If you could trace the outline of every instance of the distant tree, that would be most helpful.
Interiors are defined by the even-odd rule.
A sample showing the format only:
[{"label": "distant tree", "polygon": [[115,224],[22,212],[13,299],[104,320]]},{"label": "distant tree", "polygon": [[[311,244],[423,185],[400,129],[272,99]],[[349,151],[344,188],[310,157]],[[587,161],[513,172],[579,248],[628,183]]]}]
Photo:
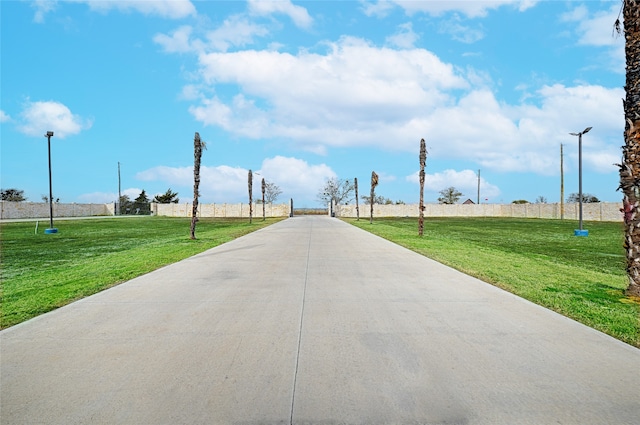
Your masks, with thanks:
[{"label": "distant tree", "polygon": [[143,189],[139,195],[134,201],[133,207],[136,214],[150,214],[150,200],[146,193],[147,192]]},{"label": "distant tree", "polygon": [[[48,203],[49,202],[49,198],[48,195],[41,195],[41,198],[44,203]],[[59,203],[60,199],[61,198],[56,198],[55,197],[54,202]]]},{"label": "distant tree", "polygon": [[150,201],[147,195],[145,190],[143,189],[139,195],[134,201],[134,202],[139,203],[149,203]]},{"label": "distant tree", "polygon": [[121,195],[119,199],[119,210],[121,215],[126,214],[130,214],[132,210],[133,204],[130,199],[128,195]]},{"label": "distant tree", "polygon": [[317,194],[318,201],[328,205],[333,199],[334,205],[345,204],[351,200],[351,194],[354,190],[354,184],[349,181],[335,178],[331,178],[326,180],[324,185]]},{"label": "distant tree", "polygon": [[26,201],[28,199],[24,195],[24,191],[13,188],[9,189],[0,189],[0,196],[1,200],[5,201],[18,202]]},{"label": "distant tree", "polygon": [[447,188],[440,191],[441,198],[440,196],[437,201],[441,204],[453,204],[457,203],[460,198],[464,195],[456,189],[456,188],[452,186]]},{"label": "distant tree", "polygon": [[405,205],[405,202],[403,200],[399,200],[394,203],[397,205]]},{"label": "distant tree", "polygon": [[275,202],[282,193],[282,191],[279,186],[278,187],[275,183],[269,182],[267,180],[265,187],[265,202],[267,203],[271,203]]},{"label": "distant tree", "polygon": [[[374,198],[374,204],[383,205],[388,205],[393,203],[393,201],[380,195],[375,195]],[[371,204],[371,198],[370,196],[362,195],[361,198],[367,206]]]},{"label": "distant tree", "polygon": [[179,203],[178,193],[173,191],[169,188],[164,194],[160,195],[156,195],[153,200],[153,202],[162,204],[175,203]]},{"label": "distant tree", "polygon": [[[583,193],[582,196],[582,202],[585,203],[597,203],[601,201],[595,196],[587,193]],[[571,193],[567,199],[567,203],[576,203],[580,202],[580,198],[578,193]]]},{"label": "distant tree", "polygon": [[529,204],[529,201],[522,199],[518,200],[515,200],[511,202],[514,204]]},{"label": "distant tree", "polygon": [[538,196],[535,201],[535,203],[540,204],[540,203],[543,204],[547,203],[547,198],[543,196]]}]

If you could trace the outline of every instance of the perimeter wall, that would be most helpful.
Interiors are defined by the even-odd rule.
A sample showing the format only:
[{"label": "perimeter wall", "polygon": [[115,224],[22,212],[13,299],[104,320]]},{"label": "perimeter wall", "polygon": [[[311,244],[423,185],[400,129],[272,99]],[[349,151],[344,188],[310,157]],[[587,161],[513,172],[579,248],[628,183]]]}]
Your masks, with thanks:
[{"label": "perimeter wall", "polygon": [[[50,207],[49,203],[42,202],[38,203],[34,202],[20,202],[0,201],[0,219],[46,218],[50,217]],[[53,203],[53,217],[79,217],[102,216],[114,216],[114,204],[79,204]]]},{"label": "perimeter wall", "polygon": [[[198,204],[198,217],[216,217],[221,218],[228,217],[249,218],[249,204]],[[179,204],[161,204],[151,203],[151,211],[153,215],[176,217],[191,217],[193,204],[189,203]],[[288,217],[290,213],[290,204],[264,204],[266,217]],[[263,204],[253,204],[253,217],[262,217],[263,213]]]},{"label": "perimeter wall", "polygon": [[[452,205],[436,204],[425,204],[424,217],[513,217],[557,219],[561,219],[561,208],[560,203],[538,204],[456,204]],[[583,221],[622,221],[621,203],[583,203]],[[419,204],[393,205],[382,205],[374,204],[373,217],[419,217]],[[334,208],[336,217],[356,217],[356,205],[339,205]],[[564,219],[579,219],[579,204],[578,203],[564,204]],[[359,209],[361,218],[370,216],[370,205],[360,205]]]},{"label": "perimeter wall", "polygon": [[[424,217],[511,217],[561,219],[560,204],[457,204],[453,205],[433,204],[425,204]],[[49,217],[49,203],[42,203],[0,201],[0,219],[43,218]],[[114,203],[102,204],[73,204],[53,203],[54,217],[114,216]],[[583,221],[622,221],[621,203],[584,203],[583,208]],[[249,217],[249,204],[200,204],[198,210],[199,217]],[[418,204],[394,205],[384,205],[374,204],[374,217],[419,217]],[[177,217],[190,217],[192,208],[191,203],[175,204],[159,204],[151,203],[151,211],[153,215]],[[290,204],[265,204],[265,216],[270,217],[286,217],[290,215]],[[356,217],[355,205],[337,205],[334,209],[336,217]],[[564,219],[579,220],[579,204],[564,204]],[[360,218],[369,217],[370,205],[359,205]],[[262,217],[262,204],[253,204],[253,217]]]}]

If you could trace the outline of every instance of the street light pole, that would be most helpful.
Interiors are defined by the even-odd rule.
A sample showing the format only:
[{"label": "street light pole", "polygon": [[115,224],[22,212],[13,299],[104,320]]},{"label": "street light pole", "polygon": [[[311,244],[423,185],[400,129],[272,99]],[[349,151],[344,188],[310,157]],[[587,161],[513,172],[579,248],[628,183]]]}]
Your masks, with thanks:
[{"label": "street light pole", "polygon": [[571,135],[578,136],[579,152],[579,210],[579,229],[574,232],[575,236],[588,236],[588,231],[583,229],[583,206],[582,183],[582,135],[590,131],[593,127],[588,127],[580,133],[568,133]]},{"label": "street light pole", "polygon": [[52,182],[51,159],[51,149],[50,140],[52,136],[53,138],[54,132],[48,130],[45,136],[48,140],[48,157],[49,179],[49,191],[50,227],[47,229],[45,229],[45,234],[57,233],[57,229],[53,225],[53,205],[52,186]]}]

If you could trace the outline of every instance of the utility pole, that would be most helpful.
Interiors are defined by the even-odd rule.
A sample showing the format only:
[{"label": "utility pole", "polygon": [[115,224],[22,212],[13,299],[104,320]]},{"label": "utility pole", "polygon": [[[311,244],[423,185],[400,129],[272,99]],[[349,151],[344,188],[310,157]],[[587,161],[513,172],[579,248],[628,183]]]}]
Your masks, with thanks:
[{"label": "utility pole", "polygon": [[588,236],[588,231],[583,229],[583,204],[582,181],[582,135],[590,131],[593,127],[588,127],[581,132],[577,133],[568,133],[574,136],[578,136],[578,142],[579,154],[578,158],[579,166],[579,228],[574,234],[577,236]]},{"label": "utility pole", "polygon": [[50,227],[47,229],[45,229],[45,234],[50,234],[57,233],[59,229],[54,228],[53,217],[53,207],[52,182],[51,159],[51,147],[50,140],[54,135],[54,131],[49,131],[44,135],[48,140],[48,158],[49,180],[49,198],[50,220]]}]

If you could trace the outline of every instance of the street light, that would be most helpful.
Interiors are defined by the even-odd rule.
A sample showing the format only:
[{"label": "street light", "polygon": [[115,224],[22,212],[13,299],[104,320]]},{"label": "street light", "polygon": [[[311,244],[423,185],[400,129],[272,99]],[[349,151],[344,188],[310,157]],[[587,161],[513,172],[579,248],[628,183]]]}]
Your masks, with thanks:
[{"label": "street light", "polygon": [[593,127],[588,127],[580,133],[568,133],[574,136],[578,136],[579,148],[579,195],[579,230],[575,230],[574,233],[575,236],[588,236],[588,230],[583,230],[583,219],[582,221],[583,214],[583,210],[582,179],[582,135],[590,131]]},{"label": "street light", "polygon": [[53,227],[53,207],[52,184],[51,161],[51,149],[50,140],[52,136],[53,138],[54,132],[48,130],[45,136],[48,140],[48,154],[49,176],[49,191],[50,227],[43,232],[46,234],[53,234],[58,232],[58,229]]}]

